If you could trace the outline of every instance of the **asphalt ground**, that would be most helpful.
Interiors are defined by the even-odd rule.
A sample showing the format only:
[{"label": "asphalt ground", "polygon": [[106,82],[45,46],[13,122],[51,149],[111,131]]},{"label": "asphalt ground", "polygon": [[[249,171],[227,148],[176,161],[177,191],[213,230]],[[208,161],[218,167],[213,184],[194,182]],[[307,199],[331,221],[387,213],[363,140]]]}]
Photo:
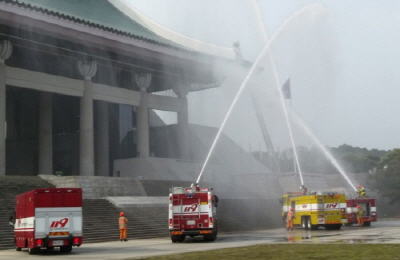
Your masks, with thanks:
[{"label": "asphalt ground", "polygon": [[319,244],[352,244],[369,243],[374,244],[389,243],[400,244],[400,220],[383,220],[372,223],[371,227],[356,227],[358,226],[344,227],[337,231],[329,231],[322,228],[312,231],[296,228],[292,231],[287,231],[283,228],[251,232],[219,234],[216,242],[204,242],[201,237],[188,238],[182,243],[172,243],[169,237],[153,239],[137,239],[124,242],[117,241],[113,242],[83,244],[80,248],[73,248],[72,253],[60,253],[58,249],[50,250],[42,250],[39,254],[33,255],[28,255],[26,249],[21,251],[11,250],[4,250],[0,251],[0,259],[47,259],[45,260],[68,259],[89,260],[94,259],[98,260],[109,259],[129,259],[171,254],[218,249],[223,248],[241,247],[259,244],[308,243]]}]

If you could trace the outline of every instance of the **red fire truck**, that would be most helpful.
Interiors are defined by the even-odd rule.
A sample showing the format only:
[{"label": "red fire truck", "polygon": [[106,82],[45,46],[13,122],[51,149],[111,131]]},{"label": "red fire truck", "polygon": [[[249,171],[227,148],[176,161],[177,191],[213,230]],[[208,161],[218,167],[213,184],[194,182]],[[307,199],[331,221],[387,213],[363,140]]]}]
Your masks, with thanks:
[{"label": "red fire truck", "polygon": [[82,189],[78,188],[49,188],[47,189],[37,189],[21,194],[16,197],[16,219],[14,227],[14,233],[16,250],[19,251],[23,248],[28,248],[28,253],[32,254],[40,252],[41,247],[51,249],[55,247],[60,247],[60,252],[71,252],[73,246],[80,246],[82,243]]},{"label": "red fire truck", "polygon": [[218,197],[213,194],[213,188],[201,188],[197,185],[191,185],[193,186],[188,188],[180,187],[172,187],[170,191],[169,200],[169,228],[172,242],[183,242],[186,236],[195,237],[193,236],[203,235],[205,241],[214,241],[217,236],[217,214],[216,209],[218,201]]},{"label": "red fire truck", "polygon": [[364,226],[370,226],[372,221],[377,221],[376,202],[377,201],[373,198],[361,197],[357,197],[353,199],[348,199],[346,200],[347,208],[348,225],[357,224],[357,207],[358,205],[362,209],[363,213]]}]

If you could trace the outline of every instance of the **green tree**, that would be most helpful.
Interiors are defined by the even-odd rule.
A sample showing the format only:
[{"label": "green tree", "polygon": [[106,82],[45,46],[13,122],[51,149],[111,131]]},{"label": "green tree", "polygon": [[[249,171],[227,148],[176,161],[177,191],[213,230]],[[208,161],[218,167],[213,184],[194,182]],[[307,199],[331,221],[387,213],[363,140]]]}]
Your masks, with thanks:
[{"label": "green tree", "polygon": [[[345,144],[343,144],[336,148],[332,147],[332,148],[327,147],[327,150],[329,150],[346,172],[359,173],[367,173],[377,168],[380,162],[381,157],[383,157],[388,151],[374,149],[370,150],[365,148],[355,147]],[[297,146],[296,149],[301,169],[302,172],[328,174],[333,173],[337,173],[338,171],[332,163],[321,150],[321,149],[314,146],[311,147]],[[276,153],[274,157],[268,152],[253,152],[253,156],[261,162],[267,167],[272,170],[274,169],[273,158],[277,158],[279,162],[281,172],[292,172],[294,168],[294,156],[292,148],[288,148]]]},{"label": "green tree", "polygon": [[371,179],[370,186],[374,189],[384,197],[388,199],[390,204],[400,204],[400,149],[394,149],[385,154],[379,162],[377,171],[373,174]]},{"label": "green tree", "polygon": [[365,148],[355,147],[345,144],[344,144],[336,148],[331,148],[331,150],[334,155],[338,160],[340,164],[344,167],[346,171],[350,172],[359,173],[366,173],[373,169],[377,167],[381,157],[386,153],[386,151],[380,150],[375,149],[369,150]]}]

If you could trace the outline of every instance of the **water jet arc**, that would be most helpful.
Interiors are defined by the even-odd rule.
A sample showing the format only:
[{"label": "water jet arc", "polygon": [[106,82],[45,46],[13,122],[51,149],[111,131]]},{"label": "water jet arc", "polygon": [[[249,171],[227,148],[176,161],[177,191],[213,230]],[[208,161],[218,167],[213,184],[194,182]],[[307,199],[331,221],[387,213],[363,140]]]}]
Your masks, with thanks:
[{"label": "water jet arc", "polygon": [[208,163],[212,153],[214,150],[218,140],[235,105],[240,96],[254,72],[257,66],[265,54],[282,30],[286,28],[287,24],[289,23],[300,14],[308,8],[303,8],[290,16],[282,25],[272,36],[270,40],[266,43],[262,51],[258,56],[241,85],[238,91],[235,96],[233,101],[219,129],[205,160],[198,177],[195,183],[199,183],[201,178]]},{"label": "water jet arc", "polygon": [[[293,133],[286,106],[284,97],[282,92],[280,88],[282,84],[279,79],[277,69],[271,52],[269,56],[270,57],[270,61],[274,77],[280,98],[281,103],[284,113],[286,122],[292,147],[294,160],[294,172],[296,172],[296,165],[298,170],[301,184],[302,187],[304,187],[304,183],[303,176],[300,165],[297,152],[296,147],[294,140]],[[266,30],[261,18],[261,14],[256,0],[253,0],[253,4],[257,15],[258,21],[262,30],[262,33],[264,41],[267,42],[268,39]],[[302,12],[308,8],[307,6],[302,9],[291,16],[292,17]],[[282,24],[281,28],[284,26]]]}]

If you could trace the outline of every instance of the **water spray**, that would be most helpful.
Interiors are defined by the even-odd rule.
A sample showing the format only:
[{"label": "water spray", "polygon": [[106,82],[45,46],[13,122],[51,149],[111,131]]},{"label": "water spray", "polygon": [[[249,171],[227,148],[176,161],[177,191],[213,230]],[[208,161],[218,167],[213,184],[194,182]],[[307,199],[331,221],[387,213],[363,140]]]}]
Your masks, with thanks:
[{"label": "water spray", "polygon": [[[269,41],[265,45],[262,51],[259,55],[256,60],[253,64],[246,77],[242,83],[223,121],[220,127],[214,140],[198,177],[195,183],[199,183],[203,173],[207,165],[212,153],[214,150],[218,140],[235,105],[238,99],[245,88],[247,84],[254,72],[258,64],[277,37],[285,28],[288,23],[289,23],[300,14],[308,8],[302,8],[301,10],[297,11],[285,21],[279,29],[274,33]],[[303,185],[303,180],[301,175],[301,181]],[[294,151],[297,155],[295,149]],[[275,69],[275,73],[277,73]]]},{"label": "water spray", "polygon": [[[278,90],[281,102],[285,116],[286,122],[288,129],[292,147],[293,151],[293,155],[295,160],[294,168],[294,172],[296,172],[296,165],[298,170],[300,178],[301,183],[301,187],[304,187],[304,182],[300,165],[296,148],[294,140],[293,133],[288,113],[285,102],[285,99],[281,90],[280,91],[281,83],[279,79],[277,70],[274,59],[273,58],[272,53],[269,53],[270,61],[276,83]],[[262,21],[261,17],[260,10],[256,1],[257,0],[253,0],[253,4],[255,8],[257,15],[258,20],[263,33],[262,34],[265,42],[267,42],[267,33],[263,22]],[[306,7],[302,9],[293,14],[289,19],[298,14],[299,13],[303,12],[307,7]],[[285,24],[285,23],[281,26],[282,29]]]},{"label": "water spray", "polygon": [[[354,190],[357,191],[357,190],[350,180],[349,178],[338,162],[326,148],[312,132],[304,123],[301,119],[297,117],[296,119],[306,132],[314,141],[323,152],[325,155],[337,169],[340,173]],[[299,172],[300,177],[302,185],[300,188],[305,189],[297,153],[296,151],[292,134],[290,122],[288,118],[288,113],[284,101],[283,93],[278,89],[280,94],[281,100],[284,110],[288,126],[293,148],[294,153]],[[262,21],[258,6],[256,0],[253,0],[253,4],[256,10],[261,29],[262,29],[263,33],[264,40],[267,41],[267,35],[264,24]],[[281,84],[279,80],[276,67],[272,55],[270,55],[271,66],[272,66],[276,82],[277,82],[277,87],[280,88]],[[297,12],[300,12],[309,7],[305,7]]]},{"label": "water spray", "polygon": [[[296,116],[295,118],[297,122],[313,140],[323,152],[325,155],[337,169],[340,173],[354,190],[355,191],[357,191],[356,187],[353,184],[345,172],[337,161],[327,149],[312,132],[300,118]],[[292,113],[293,117],[294,116],[296,115]]]}]

